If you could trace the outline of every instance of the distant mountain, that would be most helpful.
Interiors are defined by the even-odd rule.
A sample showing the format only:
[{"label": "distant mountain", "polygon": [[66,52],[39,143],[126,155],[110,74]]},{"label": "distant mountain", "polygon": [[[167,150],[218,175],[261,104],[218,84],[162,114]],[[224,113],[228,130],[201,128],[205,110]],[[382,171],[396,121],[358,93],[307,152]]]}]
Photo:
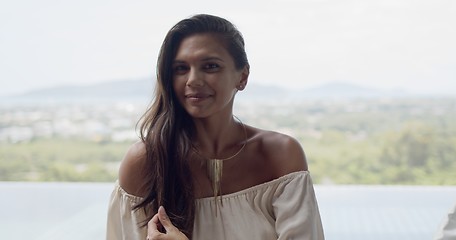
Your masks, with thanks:
[{"label": "distant mountain", "polygon": [[17,96],[20,97],[49,97],[62,98],[73,97],[82,98],[86,97],[93,98],[119,98],[141,96],[150,95],[153,89],[153,84],[151,79],[141,79],[139,80],[126,80],[112,81],[83,86],[63,86],[31,91],[27,93]]},{"label": "distant mountain", "polygon": [[236,97],[240,100],[244,102],[254,101],[257,102],[259,101],[264,102],[275,102],[285,97],[290,94],[290,90],[276,86],[272,85],[264,85],[250,82],[247,86],[246,89],[238,93]]},{"label": "distant mountain", "polygon": [[[71,85],[34,90],[26,93],[10,97],[6,100],[24,101],[29,102],[39,101],[52,102],[64,101],[71,102],[88,102],[96,100],[99,101],[126,101],[131,100],[146,101],[150,100],[153,94],[154,86],[154,81],[150,79],[140,79],[138,80],[128,80],[112,81],[83,86],[71,86]],[[238,94],[238,98],[246,100],[256,100],[254,101],[271,99],[272,96],[286,96],[290,92],[282,88],[276,86],[272,86],[250,83],[248,87],[242,94]]]},{"label": "distant mountain", "polygon": [[114,101],[131,100],[146,101],[152,97],[154,87],[152,79],[139,79],[137,80],[123,80],[111,81],[89,85],[79,86],[69,85],[35,90],[22,94],[6,98],[6,100],[17,102],[80,102],[103,101]]},{"label": "distant mountain", "polygon": [[[154,85],[152,79],[139,79],[137,80],[123,80],[106,82],[84,86],[63,86],[31,91],[27,93],[11,97],[3,98],[7,101],[56,102],[80,102],[103,101],[140,101],[145,102],[151,99],[153,93]],[[256,101],[269,102],[278,102],[299,100],[303,99],[338,98],[367,98],[387,96],[403,96],[406,94],[402,91],[384,91],[341,82],[334,82],[307,89],[287,89],[271,85],[264,85],[251,82],[245,90],[237,95],[242,102]]]},{"label": "distant mountain", "polygon": [[380,90],[342,82],[331,82],[316,87],[310,88],[301,92],[303,97],[312,98],[360,98],[385,97],[393,97],[402,96],[406,95],[406,92],[402,90],[394,90],[388,91]]}]

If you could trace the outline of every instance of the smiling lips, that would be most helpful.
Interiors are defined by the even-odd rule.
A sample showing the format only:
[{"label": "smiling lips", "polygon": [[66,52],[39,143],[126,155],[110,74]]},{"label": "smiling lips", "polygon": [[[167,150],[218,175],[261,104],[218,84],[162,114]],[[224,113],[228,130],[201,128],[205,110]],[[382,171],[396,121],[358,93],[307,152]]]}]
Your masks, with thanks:
[{"label": "smiling lips", "polygon": [[193,102],[199,102],[209,98],[210,96],[211,98],[211,95],[206,93],[187,93],[189,94],[185,94],[186,99],[187,99]]}]

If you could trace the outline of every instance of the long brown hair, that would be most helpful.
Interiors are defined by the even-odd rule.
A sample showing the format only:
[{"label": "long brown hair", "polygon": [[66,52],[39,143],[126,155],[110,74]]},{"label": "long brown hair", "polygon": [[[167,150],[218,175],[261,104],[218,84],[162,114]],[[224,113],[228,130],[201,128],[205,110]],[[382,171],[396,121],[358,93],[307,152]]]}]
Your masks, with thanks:
[{"label": "long brown hair", "polygon": [[192,35],[200,33],[213,33],[223,42],[234,61],[237,69],[241,69],[249,65],[246,54],[242,35],[233,24],[222,18],[210,15],[200,14],[180,21],[167,33],[160,50],[157,66],[157,81],[154,98],[152,103],[140,120],[140,136],[146,147],[147,167],[143,170],[147,173],[143,188],[147,191],[146,197],[133,208],[146,210],[149,221],[160,205],[165,207],[173,224],[191,239],[195,212],[195,202],[192,177],[188,162],[192,147],[192,139],[195,134],[195,128],[192,119],[179,103],[173,89],[173,72],[172,65],[179,46],[183,39]]}]

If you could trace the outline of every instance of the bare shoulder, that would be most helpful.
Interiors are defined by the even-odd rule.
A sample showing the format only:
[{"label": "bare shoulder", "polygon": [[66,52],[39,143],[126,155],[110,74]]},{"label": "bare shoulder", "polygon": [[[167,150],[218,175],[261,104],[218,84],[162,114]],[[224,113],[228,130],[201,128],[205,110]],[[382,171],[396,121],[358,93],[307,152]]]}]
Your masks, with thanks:
[{"label": "bare shoulder", "polygon": [[139,141],[132,145],[130,147],[124,157],[120,165],[119,172],[119,184],[124,190],[130,194],[137,196],[144,196],[144,191],[141,190],[141,188],[144,184],[144,172],[146,160],[146,150],[145,146],[143,142]]},{"label": "bare shoulder", "polygon": [[261,148],[260,150],[269,163],[269,164],[274,170],[274,175],[278,177],[294,172],[300,171],[304,171],[308,170],[307,162],[304,151],[300,143],[294,138],[285,134],[280,133],[271,131],[258,130],[258,136],[261,142]]}]

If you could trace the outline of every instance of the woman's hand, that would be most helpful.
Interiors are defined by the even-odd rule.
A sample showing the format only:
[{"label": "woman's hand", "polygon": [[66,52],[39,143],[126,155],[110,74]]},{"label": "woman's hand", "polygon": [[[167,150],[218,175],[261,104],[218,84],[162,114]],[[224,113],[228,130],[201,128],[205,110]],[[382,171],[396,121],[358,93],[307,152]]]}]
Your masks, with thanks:
[{"label": "woman's hand", "polygon": [[[148,223],[148,229],[147,240],[188,240],[188,238],[172,224],[164,208],[160,206],[157,213],[153,217]],[[164,227],[165,233],[160,232],[159,227],[160,225]]]}]

